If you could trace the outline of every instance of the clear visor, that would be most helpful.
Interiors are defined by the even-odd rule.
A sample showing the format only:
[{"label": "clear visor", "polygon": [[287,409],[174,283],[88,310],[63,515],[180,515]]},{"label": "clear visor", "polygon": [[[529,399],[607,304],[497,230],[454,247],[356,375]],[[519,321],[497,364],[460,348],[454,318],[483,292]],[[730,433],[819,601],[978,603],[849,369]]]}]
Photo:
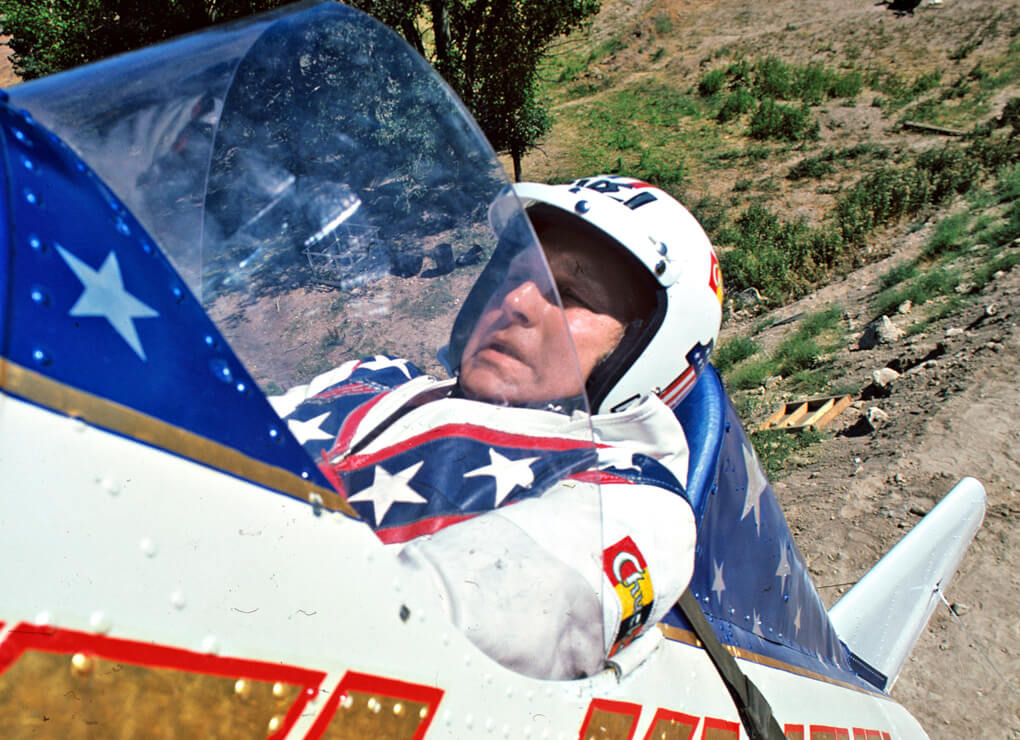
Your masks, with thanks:
[{"label": "clear visor", "polygon": [[[426,533],[453,543],[494,510],[519,512],[535,530],[531,568],[550,558],[571,583],[562,594],[601,594],[601,524],[598,486],[589,482],[586,496],[563,497],[564,485],[597,465],[583,394],[583,378],[547,262],[493,152],[461,105],[421,58],[393,33],[347,6],[300,6],[11,89],[11,101],[62,137],[103,179],[151,233],[310,456],[383,541],[406,548]],[[565,564],[540,542],[568,515],[578,562]],[[469,608],[495,616],[522,608],[507,590],[494,589]],[[542,595],[562,590],[539,573],[532,581],[537,616],[548,609]],[[446,345],[457,374],[449,379],[436,354]],[[504,631],[500,645],[528,642]]]}]

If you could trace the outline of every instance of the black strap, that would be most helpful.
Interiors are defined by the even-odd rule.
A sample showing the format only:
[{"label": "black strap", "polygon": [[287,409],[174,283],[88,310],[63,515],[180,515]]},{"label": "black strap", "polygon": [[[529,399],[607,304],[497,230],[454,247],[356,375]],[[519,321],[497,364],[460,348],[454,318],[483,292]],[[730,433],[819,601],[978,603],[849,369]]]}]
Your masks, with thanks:
[{"label": "black strap", "polygon": [[736,706],[749,740],[785,740],[785,734],[774,717],[767,700],[748,677],[741,671],[734,658],[720,643],[693,593],[688,588],[677,602],[681,612],[702,644],[720,675]]}]

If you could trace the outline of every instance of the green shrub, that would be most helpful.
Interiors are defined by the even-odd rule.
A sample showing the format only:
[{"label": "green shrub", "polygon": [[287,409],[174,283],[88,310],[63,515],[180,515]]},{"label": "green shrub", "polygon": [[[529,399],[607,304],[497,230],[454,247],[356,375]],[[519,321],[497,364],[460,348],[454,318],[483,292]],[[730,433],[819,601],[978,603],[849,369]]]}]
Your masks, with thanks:
[{"label": "green shrub", "polygon": [[712,363],[718,369],[720,373],[724,373],[737,364],[759,352],[760,348],[756,342],[748,337],[738,336],[719,344],[712,354]]},{"label": "green shrub", "polygon": [[836,167],[832,163],[832,159],[831,150],[826,150],[830,154],[825,154],[815,157],[806,158],[791,167],[786,177],[793,181],[809,178],[817,179],[836,172]]},{"label": "green shrub", "polygon": [[760,140],[770,139],[793,142],[818,139],[819,134],[819,124],[812,117],[806,105],[796,108],[779,104],[771,98],[766,98],[760,102],[751,119],[749,132],[751,137]]},{"label": "green shrub", "polygon": [[879,279],[880,285],[884,288],[889,288],[916,277],[918,270],[916,262],[912,261],[908,261],[894,267],[882,275]]},{"label": "green shrub", "polygon": [[759,387],[763,384],[766,377],[773,374],[773,366],[770,360],[764,359],[751,359],[733,366],[724,377],[726,387],[732,390],[749,390]]},{"label": "green shrub", "polygon": [[744,87],[740,87],[735,90],[726,97],[716,117],[717,121],[724,123],[729,121],[743,114],[750,112],[754,107],[755,99],[751,92]]},{"label": "green shrub", "polygon": [[938,223],[932,236],[923,250],[922,255],[927,258],[941,257],[958,251],[968,245],[968,230],[971,218],[970,213],[960,213],[949,216]]},{"label": "green shrub", "polygon": [[710,97],[721,91],[726,83],[726,72],[722,69],[716,69],[708,72],[702,77],[697,86],[698,93],[703,97]]}]

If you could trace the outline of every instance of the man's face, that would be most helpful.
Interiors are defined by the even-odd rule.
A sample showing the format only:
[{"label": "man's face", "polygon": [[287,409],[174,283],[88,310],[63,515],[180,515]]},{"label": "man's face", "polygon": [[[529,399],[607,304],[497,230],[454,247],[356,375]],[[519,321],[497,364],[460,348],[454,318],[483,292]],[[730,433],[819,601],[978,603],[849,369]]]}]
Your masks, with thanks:
[{"label": "man's face", "polygon": [[461,363],[460,384],[467,398],[514,405],[532,404],[579,396],[593,368],[613,351],[624,334],[625,322],[633,318],[639,278],[636,267],[609,247],[580,243],[579,231],[569,223],[536,223],[536,229],[563,305],[562,313],[549,285],[535,279],[545,271],[529,261],[538,261],[537,252],[519,254],[511,263],[504,289],[490,299],[466,344]]}]

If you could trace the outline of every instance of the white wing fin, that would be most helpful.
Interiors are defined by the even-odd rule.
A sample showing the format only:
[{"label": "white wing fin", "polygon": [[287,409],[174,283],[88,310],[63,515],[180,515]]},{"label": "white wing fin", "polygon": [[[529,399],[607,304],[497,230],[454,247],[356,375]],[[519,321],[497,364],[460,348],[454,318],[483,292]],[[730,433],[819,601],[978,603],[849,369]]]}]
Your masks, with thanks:
[{"label": "white wing fin", "polygon": [[980,526],[984,516],[986,496],[982,483],[970,477],[963,479],[898,543],[828,611],[838,635],[854,653],[887,677],[886,690],[894,683],[907,657],[923,630],[938,600],[938,590],[944,589],[955,572],[964,553]]}]

